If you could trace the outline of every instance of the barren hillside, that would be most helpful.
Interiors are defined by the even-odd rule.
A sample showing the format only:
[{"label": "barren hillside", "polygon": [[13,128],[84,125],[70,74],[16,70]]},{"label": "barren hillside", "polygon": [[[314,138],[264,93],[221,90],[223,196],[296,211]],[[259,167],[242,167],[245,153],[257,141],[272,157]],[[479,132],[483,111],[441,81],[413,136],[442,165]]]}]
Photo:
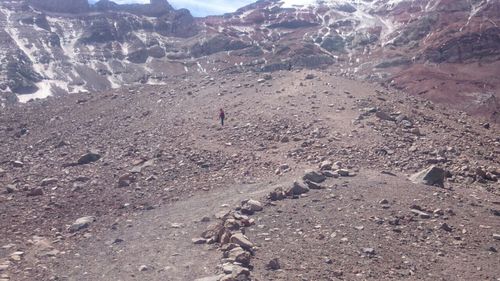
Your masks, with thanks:
[{"label": "barren hillside", "polygon": [[[93,93],[65,95],[5,108],[0,113],[0,280],[192,280],[209,277],[203,280],[494,280],[500,278],[498,265],[500,192],[499,177],[500,134],[496,126],[437,104],[371,83],[342,78],[329,71],[280,71],[272,74],[190,75],[166,81],[165,85],[144,85]],[[437,177],[409,180],[408,176],[432,166],[444,169]],[[226,109],[226,126],[221,127],[217,119],[219,107]],[[441,179],[445,187],[425,185],[439,183]]]}]

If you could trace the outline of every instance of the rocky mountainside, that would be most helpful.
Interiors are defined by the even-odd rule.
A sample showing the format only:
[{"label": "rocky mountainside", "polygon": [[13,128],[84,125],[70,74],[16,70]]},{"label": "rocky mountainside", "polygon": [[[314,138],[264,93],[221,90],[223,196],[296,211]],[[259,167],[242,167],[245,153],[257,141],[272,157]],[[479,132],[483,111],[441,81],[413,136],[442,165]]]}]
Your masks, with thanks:
[{"label": "rocky mountainside", "polygon": [[[0,281],[79,280],[198,280],[385,280],[387,276],[394,280],[497,280],[500,276],[498,252],[500,248],[500,133],[497,126],[482,122],[465,114],[401,92],[388,90],[376,83],[360,82],[337,76],[328,71],[283,71],[271,73],[221,74],[183,79],[169,78],[164,85],[141,85],[95,93],[81,93],[54,97],[0,110]],[[219,107],[225,107],[227,118],[223,128],[216,119]]]},{"label": "rocky mountainside", "polygon": [[299,1],[262,0],[242,8],[235,13],[204,18],[193,18],[187,10],[174,10],[166,0],[154,0],[149,4],[118,5],[108,0],[102,0],[91,6],[83,0],[62,1],[54,0],[7,0],[0,3],[1,47],[0,89],[6,101],[24,100],[69,92],[98,91],[134,84],[164,84],[166,78],[217,72],[230,73],[251,71],[264,72],[302,68],[328,68],[350,78],[374,80],[395,88],[499,121],[500,49],[500,2],[487,0],[424,0],[420,1],[400,0],[384,0],[362,1],[355,0]]}]

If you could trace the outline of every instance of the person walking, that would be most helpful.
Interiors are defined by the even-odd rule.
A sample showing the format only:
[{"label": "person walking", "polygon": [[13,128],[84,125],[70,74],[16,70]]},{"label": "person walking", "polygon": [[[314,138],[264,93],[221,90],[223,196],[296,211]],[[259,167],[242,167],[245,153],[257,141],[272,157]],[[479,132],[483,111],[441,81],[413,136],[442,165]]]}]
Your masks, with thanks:
[{"label": "person walking", "polygon": [[221,126],[224,126],[225,114],[224,110],[222,108],[220,109],[219,118],[221,122]]}]

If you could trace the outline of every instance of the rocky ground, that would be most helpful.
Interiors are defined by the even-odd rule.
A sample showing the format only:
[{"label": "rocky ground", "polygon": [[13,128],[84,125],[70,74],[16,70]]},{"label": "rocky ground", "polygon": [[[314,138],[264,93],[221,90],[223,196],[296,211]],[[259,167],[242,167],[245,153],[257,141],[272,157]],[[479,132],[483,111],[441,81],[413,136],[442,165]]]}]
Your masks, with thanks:
[{"label": "rocky ground", "polygon": [[[0,109],[0,225],[0,280],[190,280],[211,276],[213,280],[250,277],[255,280],[402,280],[498,280],[500,273],[498,266],[500,192],[498,180],[499,172],[500,135],[497,127],[459,112],[376,85],[340,78],[328,72],[296,71],[270,74],[245,74],[229,76],[193,77],[172,81],[165,86],[143,86],[92,94],[74,94]],[[410,182],[408,176],[432,166],[443,168],[444,187],[424,186],[422,179]],[[314,178],[302,183],[305,169],[315,169],[319,177],[330,176],[324,181]],[[219,107],[225,108],[228,119],[223,129],[216,121]],[[210,235],[214,227],[226,235]]]}]

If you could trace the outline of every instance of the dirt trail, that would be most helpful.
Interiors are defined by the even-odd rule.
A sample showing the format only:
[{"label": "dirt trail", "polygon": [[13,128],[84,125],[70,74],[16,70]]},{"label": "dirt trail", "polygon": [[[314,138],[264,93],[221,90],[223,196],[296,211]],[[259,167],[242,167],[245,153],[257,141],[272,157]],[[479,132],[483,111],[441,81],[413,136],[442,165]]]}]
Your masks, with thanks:
[{"label": "dirt trail", "polygon": [[[223,190],[214,191],[198,194],[186,200],[177,202],[149,211],[136,214],[132,219],[125,221],[118,220],[109,230],[100,233],[99,237],[90,237],[79,245],[80,251],[73,253],[59,265],[57,275],[63,280],[85,281],[96,280],[190,280],[203,277],[216,275],[220,257],[220,253],[215,245],[194,245],[191,239],[199,236],[206,227],[216,219],[214,215],[219,212],[228,211],[245,199],[262,197],[277,186],[261,184],[229,186]],[[209,217],[211,222],[200,222],[203,217]],[[140,272],[141,265],[147,266],[147,270]]]}]

